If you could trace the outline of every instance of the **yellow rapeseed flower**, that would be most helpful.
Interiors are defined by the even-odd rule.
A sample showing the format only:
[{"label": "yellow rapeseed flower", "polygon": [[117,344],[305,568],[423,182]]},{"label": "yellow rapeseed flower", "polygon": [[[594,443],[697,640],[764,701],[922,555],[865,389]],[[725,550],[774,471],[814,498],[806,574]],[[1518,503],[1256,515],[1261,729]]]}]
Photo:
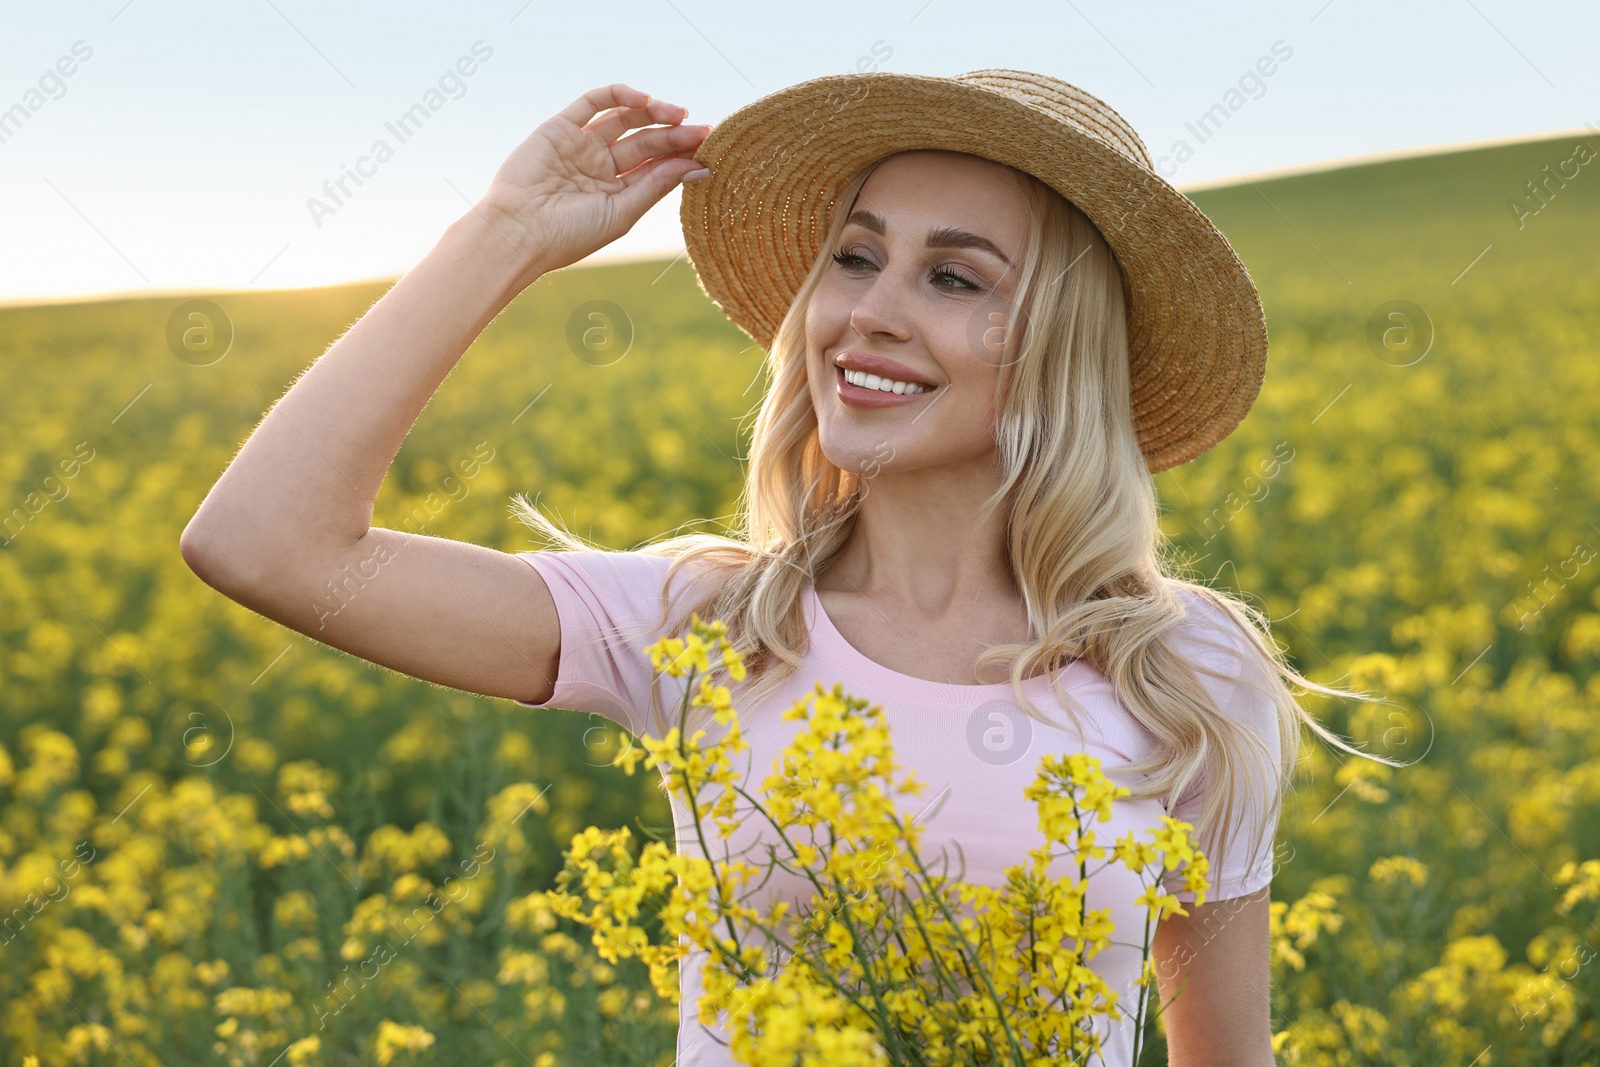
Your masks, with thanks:
[{"label": "yellow rapeseed flower", "polygon": [[1427,869],[1423,864],[1411,857],[1401,856],[1382,857],[1373,863],[1369,869],[1369,877],[1375,883],[1385,885],[1394,883],[1403,878],[1407,879],[1416,887],[1422,887],[1427,882]]},{"label": "yellow rapeseed flower", "polygon": [[374,1037],[374,1055],[380,1065],[387,1065],[399,1051],[418,1051],[427,1049],[435,1043],[435,1036],[420,1026],[399,1024],[385,1018],[380,1023]]}]

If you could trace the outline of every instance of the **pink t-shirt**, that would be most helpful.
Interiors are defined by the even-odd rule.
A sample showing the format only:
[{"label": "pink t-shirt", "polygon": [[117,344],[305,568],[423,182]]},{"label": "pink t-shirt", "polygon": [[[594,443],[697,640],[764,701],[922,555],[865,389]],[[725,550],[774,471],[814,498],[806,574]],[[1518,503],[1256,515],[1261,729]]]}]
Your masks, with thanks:
[{"label": "pink t-shirt", "polygon": [[[897,673],[860,654],[833,625],[811,585],[803,593],[810,641],[801,669],[759,708],[736,705],[748,751],[732,757],[754,797],[799,724],[780,715],[822,681],[825,690],[840,681],[848,694],[881,706],[898,765],[927,785],[922,795],[897,795],[897,809],[925,827],[919,853],[930,872],[985,885],[1002,885],[1005,867],[1031,863],[1027,850],[1044,845],[1035,804],[1024,796],[1044,755],[1087,751],[1119,785],[1117,769],[1152,752],[1156,740],[1122,707],[1105,676],[1083,660],[1068,665],[1058,678],[1089,730],[1087,738],[1074,730],[1043,675],[1022,683],[1036,706],[1060,726],[1046,726],[1027,714],[1015,700],[1009,683],[956,686]],[[545,580],[560,616],[561,648],[557,682],[549,702],[519,705],[597,713],[636,735],[661,733],[649,720],[651,686],[673,722],[684,691],[683,680],[657,675],[644,649],[664,635],[654,632],[661,607],[661,585],[669,559],[630,552],[519,552]],[[1137,875],[1119,862],[1097,870],[1091,860],[1087,907],[1111,909],[1114,943],[1088,961],[1114,991],[1128,1018],[1095,1017],[1106,1064],[1121,1066],[1131,1061],[1146,910],[1133,902],[1144,888]],[[1254,804],[1224,858],[1212,857],[1209,902],[1254,894],[1272,881],[1271,840],[1277,827]],[[701,1024],[696,1006],[706,954],[697,949],[684,958],[680,972],[679,1067],[724,1067],[731,1064],[725,1013],[713,1029]],[[1177,632],[1188,653],[1237,680],[1243,639],[1210,606],[1187,594],[1190,615]],[[1249,687],[1199,674],[1221,708],[1257,731],[1272,753],[1279,751],[1276,711]],[[716,859],[741,858],[762,870],[769,865],[765,842],[777,840],[761,819],[744,819],[734,836],[724,840],[709,817],[702,832]],[[1157,800],[1118,799],[1110,822],[1094,824],[1097,841],[1108,846],[1131,829],[1143,841],[1167,811]],[[779,897],[791,901],[791,915],[811,898],[811,885],[779,869],[747,903],[763,911]],[[670,793],[679,853],[704,857],[687,806]],[[1203,797],[1202,777],[1170,813],[1197,826]],[[1187,905],[1195,894],[1179,890],[1181,872],[1171,872],[1166,885]],[[1058,858],[1050,873],[1057,878],[1076,870]],[[1251,869],[1243,866],[1256,840],[1265,840]],[[713,721],[702,744],[717,741],[723,728]],[[669,595],[676,601],[687,579],[681,570]],[[1147,995],[1146,1018],[1158,1007],[1154,988]],[[721,793],[719,786],[705,793],[707,804]]]}]

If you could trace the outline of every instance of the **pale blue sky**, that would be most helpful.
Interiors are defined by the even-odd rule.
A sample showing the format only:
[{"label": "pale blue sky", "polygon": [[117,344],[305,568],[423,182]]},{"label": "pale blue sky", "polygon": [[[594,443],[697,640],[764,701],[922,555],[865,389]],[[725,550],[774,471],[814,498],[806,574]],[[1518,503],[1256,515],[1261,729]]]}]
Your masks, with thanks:
[{"label": "pale blue sky", "polygon": [[[1166,175],[1181,188],[1248,173],[1405,149],[1600,128],[1599,6],[1574,2],[1519,4],[1506,0],[1304,0],[1218,4],[924,0],[757,5],[709,0],[627,0],[595,6],[545,0],[468,3],[317,4],[306,0],[91,0],[70,4],[0,3],[0,138],[0,301],[137,291],[293,287],[397,275],[412,266],[482,191],[506,154],[538,124],[589,88],[619,80],[690,109],[689,122],[714,122],[759,96],[810,77],[854,69],[862,57],[892,71],[948,75],[988,66],[1035,70],[1070,80],[1118,108],[1159,158],[1186,139],[1195,155]],[[675,190],[597,259],[674,253],[682,247]],[[492,53],[413,137],[402,144],[384,128],[474,49]],[[353,196],[318,225],[306,203],[381,137],[396,149]],[[1281,62],[1219,131],[1202,144],[1184,126],[1221,99],[1276,43]]]}]

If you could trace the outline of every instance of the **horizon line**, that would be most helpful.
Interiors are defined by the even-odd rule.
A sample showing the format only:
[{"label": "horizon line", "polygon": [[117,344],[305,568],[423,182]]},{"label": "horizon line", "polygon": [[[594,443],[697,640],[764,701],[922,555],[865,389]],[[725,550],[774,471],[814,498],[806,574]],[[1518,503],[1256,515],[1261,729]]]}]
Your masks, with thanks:
[{"label": "horizon line", "polygon": [[[1180,193],[1204,192],[1263,181],[1300,176],[1387,162],[1563,138],[1567,136],[1600,134],[1600,127],[1587,125],[1563,130],[1369,152],[1179,184],[1171,183]],[[54,297],[0,298],[0,309],[34,307],[168,297],[255,294],[300,292],[361,285],[398,282],[404,273],[351,279],[317,285],[255,288],[203,288],[122,290]],[[656,261],[683,257],[687,249],[681,246],[674,249],[606,254],[604,248],[561,270]]]}]

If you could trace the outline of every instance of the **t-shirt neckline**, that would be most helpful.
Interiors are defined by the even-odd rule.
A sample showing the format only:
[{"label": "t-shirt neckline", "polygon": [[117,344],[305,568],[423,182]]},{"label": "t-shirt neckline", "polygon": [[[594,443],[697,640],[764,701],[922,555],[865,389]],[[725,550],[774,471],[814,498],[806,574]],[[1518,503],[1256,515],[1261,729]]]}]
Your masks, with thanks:
[{"label": "t-shirt neckline", "polygon": [[[814,647],[826,660],[858,679],[885,690],[912,698],[946,704],[966,704],[1013,696],[1013,687],[1010,682],[971,684],[946,683],[899,673],[866,656],[849,643],[828,616],[813,583],[808,581],[805,585],[808,631]],[[1093,670],[1084,660],[1075,660],[1057,673],[1058,683],[1064,691],[1077,681],[1081,672]],[[1050,678],[1046,672],[1022,680],[1023,690],[1031,696],[1050,692]]]}]

